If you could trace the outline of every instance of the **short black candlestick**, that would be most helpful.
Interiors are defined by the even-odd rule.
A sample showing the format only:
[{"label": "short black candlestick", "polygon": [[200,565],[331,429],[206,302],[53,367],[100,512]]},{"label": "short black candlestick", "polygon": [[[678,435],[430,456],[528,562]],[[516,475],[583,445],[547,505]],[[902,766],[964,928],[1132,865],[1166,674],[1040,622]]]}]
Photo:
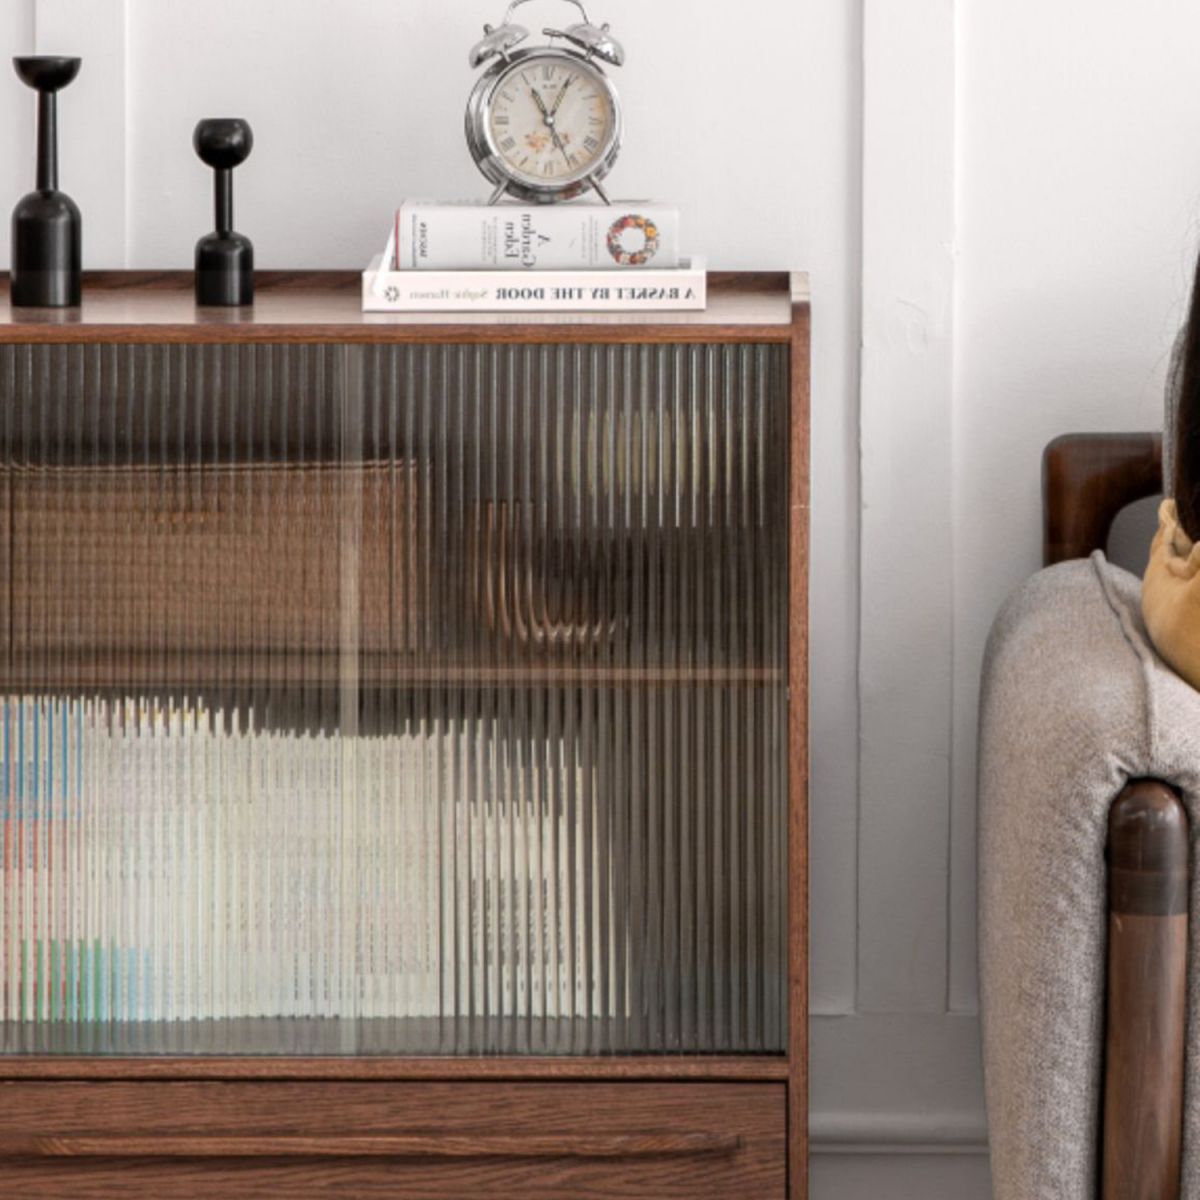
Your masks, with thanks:
[{"label": "short black candlestick", "polygon": [[245,161],[253,148],[253,134],[247,121],[240,119],[204,119],[196,126],[193,142],[196,152],[203,162],[214,169],[215,232],[200,239],[195,250],[195,291],[197,304],[207,306],[240,306],[252,304],[254,280],[253,246],[249,238],[233,230],[233,169]]},{"label": "short black candlestick", "polygon": [[74,307],[81,302],[82,221],[79,209],[69,196],[58,190],[57,135],[57,92],[71,83],[80,70],[81,58],[35,56],[12,59],[19,78],[39,94],[36,190],[19,200],[12,217],[12,305],[30,307]]}]

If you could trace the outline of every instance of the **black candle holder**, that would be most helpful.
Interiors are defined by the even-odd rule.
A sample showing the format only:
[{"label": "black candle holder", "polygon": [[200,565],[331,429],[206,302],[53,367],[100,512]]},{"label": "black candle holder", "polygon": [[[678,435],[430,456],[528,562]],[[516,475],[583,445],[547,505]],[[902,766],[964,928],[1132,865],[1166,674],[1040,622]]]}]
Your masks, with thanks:
[{"label": "black candle holder", "polygon": [[253,246],[249,238],[233,230],[233,169],[245,161],[253,147],[253,133],[247,121],[240,119],[204,119],[196,127],[192,144],[203,162],[214,169],[215,232],[200,239],[195,250],[195,291],[197,304],[205,306],[240,306],[253,304],[254,271]]},{"label": "black candle holder", "polygon": [[42,307],[74,307],[81,302],[82,220],[79,209],[69,196],[58,189],[57,136],[57,92],[69,85],[80,71],[80,57],[34,56],[13,58],[14,69],[23,82],[38,92],[37,189],[20,199],[12,216],[11,297],[13,306]]}]

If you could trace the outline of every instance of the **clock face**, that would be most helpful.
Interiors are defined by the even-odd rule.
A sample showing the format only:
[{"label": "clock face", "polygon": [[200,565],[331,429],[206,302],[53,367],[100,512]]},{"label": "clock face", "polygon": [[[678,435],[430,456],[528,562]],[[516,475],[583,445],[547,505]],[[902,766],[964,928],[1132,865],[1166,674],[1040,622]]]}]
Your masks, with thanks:
[{"label": "clock face", "polygon": [[522,59],[500,77],[494,87],[486,119],[492,144],[505,169],[516,178],[549,187],[584,178],[601,162],[612,143],[616,127],[616,113],[611,91],[602,74],[582,62],[566,56],[536,55]]}]

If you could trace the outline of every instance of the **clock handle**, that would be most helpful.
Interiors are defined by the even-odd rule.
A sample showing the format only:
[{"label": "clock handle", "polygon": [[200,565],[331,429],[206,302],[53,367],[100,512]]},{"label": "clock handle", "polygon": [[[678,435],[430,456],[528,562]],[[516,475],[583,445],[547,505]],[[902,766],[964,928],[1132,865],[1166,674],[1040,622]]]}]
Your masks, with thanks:
[{"label": "clock handle", "polygon": [[[509,24],[511,16],[515,9],[530,0],[511,0],[501,25]],[[582,0],[565,0],[565,2],[572,4],[579,9],[585,23],[591,23],[585,7]]]},{"label": "clock handle", "polygon": [[[583,50],[588,60],[595,57],[608,64],[619,67],[625,62],[624,48],[612,35],[608,24],[597,26],[592,24],[582,0],[564,0],[579,10],[583,20],[564,29],[545,28],[542,32],[552,39],[563,38]],[[472,48],[469,58],[472,67],[477,67],[498,53],[507,61],[509,49],[529,36],[525,27],[512,23],[512,15],[517,8],[530,0],[511,0],[499,27],[484,26],[485,37]]]}]

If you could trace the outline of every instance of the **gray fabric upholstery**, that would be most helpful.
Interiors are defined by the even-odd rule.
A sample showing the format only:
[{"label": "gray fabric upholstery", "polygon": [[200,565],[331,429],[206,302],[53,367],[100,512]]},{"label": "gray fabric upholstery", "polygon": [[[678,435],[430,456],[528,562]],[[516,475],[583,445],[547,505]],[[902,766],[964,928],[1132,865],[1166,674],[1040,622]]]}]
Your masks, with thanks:
[{"label": "gray fabric upholstery", "polygon": [[[1130,777],[1162,777],[1182,789],[1195,829],[1200,828],[1200,695],[1174,676],[1149,646],[1140,614],[1139,580],[1097,556],[1059,565],[1034,575],[1005,605],[993,630],[985,657],[980,739],[980,955],[986,1088],[995,1200],[1095,1200],[1099,1124],[1105,944],[1105,842],[1108,807]],[[1188,1070],[1185,1124],[1185,1198],[1200,1200],[1200,1108],[1199,1065]],[[1200,980],[1200,915],[1193,878],[1191,996]],[[1190,1022],[1188,1059],[1200,1065],[1200,1021]]]}]

